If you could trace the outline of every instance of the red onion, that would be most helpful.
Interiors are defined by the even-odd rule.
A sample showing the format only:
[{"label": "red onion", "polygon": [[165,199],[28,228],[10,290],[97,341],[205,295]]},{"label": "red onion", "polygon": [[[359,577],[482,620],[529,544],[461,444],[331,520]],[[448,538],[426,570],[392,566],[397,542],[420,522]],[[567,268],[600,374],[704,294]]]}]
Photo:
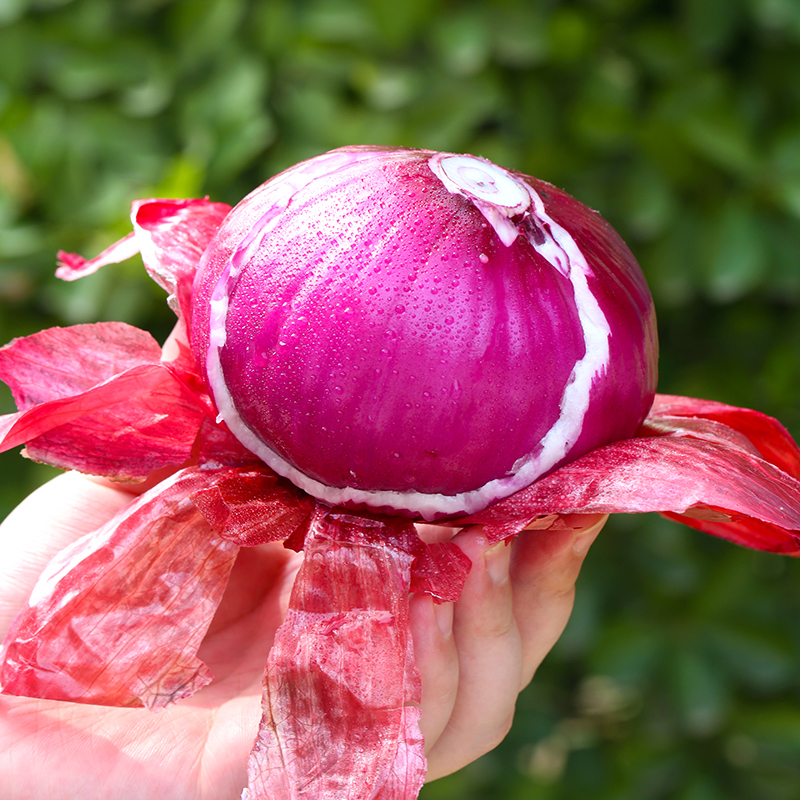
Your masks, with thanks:
[{"label": "red onion", "polygon": [[230,213],[204,253],[194,286],[192,340],[222,419],[245,446],[278,472],[312,495],[332,505],[364,506],[430,518],[475,512],[523,488],[561,464],[606,443],[631,436],[644,419],[655,393],[657,352],[654,307],[642,273],[624,242],[600,216],[553,186],[476,157],[413,150],[358,147],[330,152],[295,166],[257,188]]}]

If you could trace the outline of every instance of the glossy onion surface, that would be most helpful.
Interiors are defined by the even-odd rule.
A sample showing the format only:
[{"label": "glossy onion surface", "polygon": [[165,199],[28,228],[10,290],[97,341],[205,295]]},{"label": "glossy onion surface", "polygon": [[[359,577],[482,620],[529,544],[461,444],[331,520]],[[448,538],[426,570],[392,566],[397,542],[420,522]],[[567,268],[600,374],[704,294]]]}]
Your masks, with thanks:
[{"label": "glossy onion surface", "polygon": [[633,435],[649,410],[655,392],[657,351],[653,303],[637,262],[616,232],[597,214],[554,186],[475,157],[404,149],[346,148],[303,162],[263,184],[233,209],[204,253],[194,286],[191,342],[223,420],[242,443],[280,473],[323,501],[431,519],[476,511],[524,487],[561,464],[606,443]]}]

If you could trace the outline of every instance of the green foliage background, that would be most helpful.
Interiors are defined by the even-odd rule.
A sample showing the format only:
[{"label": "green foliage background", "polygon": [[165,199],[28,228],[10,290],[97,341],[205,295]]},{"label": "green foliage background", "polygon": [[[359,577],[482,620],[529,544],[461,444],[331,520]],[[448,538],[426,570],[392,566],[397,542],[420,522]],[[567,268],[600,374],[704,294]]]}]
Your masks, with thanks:
[{"label": "green foliage background", "polygon": [[[662,345],[660,391],[714,398],[767,411],[800,436],[800,9],[798,0],[507,0],[463,2],[438,0],[0,0],[0,342],[55,324],[122,318],[163,336],[172,324],[161,293],[134,261],[67,286],[52,277],[58,247],[93,254],[129,230],[129,201],[152,196],[209,196],[232,203],[284,166],[335,146],[356,143],[384,143],[480,154],[559,184],[607,216],[636,252],[656,296]],[[613,519],[593,549],[579,583],[576,611],[566,634],[520,701],[515,727],[501,748],[459,773],[423,789],[426,800],[486,798],[657,800],[789,800],[800,797],[800,563],[745,551],[648,515]],[[0,456],[0,517],[52,471],[10,454]],[[0,413],[14,409],[3,386]]]}]

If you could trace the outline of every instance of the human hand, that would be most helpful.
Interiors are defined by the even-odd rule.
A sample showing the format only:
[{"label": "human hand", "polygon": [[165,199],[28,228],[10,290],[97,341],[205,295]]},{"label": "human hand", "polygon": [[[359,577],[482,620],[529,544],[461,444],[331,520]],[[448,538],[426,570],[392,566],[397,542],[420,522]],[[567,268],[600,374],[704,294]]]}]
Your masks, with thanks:
[{"label": "human hand", "polygon": [[[272,638],[285,613],[289,590],[303,557],[277,543],[241,549],[228,588],[198,654],[215,675],[215,680],[196,695],[155,714],[145,709],[113,708],[0,695],[0,783],[4,800],[51,798],[55,800],[187,800],[239,798],[246,781],[246,764],[260,720],[261,682]],[[12,512],[0,528],[0,636],[4,636],[18,610],[24,605],[36,580],[51,556],[80,536],[100,526],[135,498],[126,488],[67,472],[36,491]]]},{"label": "human hand", "polygon": [[[237,798],[246,782],[245,765],[259,723],[262,673],[276,629],[284,617],[290,589],[302,557],[276,543],[241,549],[228,588],[198,655],[210,668],[216,679],[194,696],[156,714],[142,709],[122,709],[0,695],[0,778],[7,800],[35,797],[94,800]],[[423,684],[422,725],[429,755],[429,780],[456,770],[496,745],[508,729],[516,696],[562,631],[572,606],[572,590],[584,553],[574,551],[575,530],[521,534],[510,547],[500,544],[489,549],[480,531],[469,528],[455,537],[474,565],[459,603],[435,606],[429,597],[412,597],[412,631]],[[26,499],[0,527],[0,635],[4,635],[50,557],[81,535],[98,527],[134,498],[128,489],[67,472]],[[601,517],[570,520],[584,533],[576,540],[588,547],[605,520]]]},{"label": "human hand", "polygon": [[498,745],[511,728],[516,700],[563,631],[572,612],[576,579],[589,548],[603,527],[609,515],[572,515],[562,518],[563,530],[524,531],[508,543],[488,544],[479,527],[462,530],[454,539],[473,562],[459,602],[436,605],[429,596],[412,597],[411,620],[417,664],[422,676],[422,726],[428,761],[427,781],[455,772]]}]

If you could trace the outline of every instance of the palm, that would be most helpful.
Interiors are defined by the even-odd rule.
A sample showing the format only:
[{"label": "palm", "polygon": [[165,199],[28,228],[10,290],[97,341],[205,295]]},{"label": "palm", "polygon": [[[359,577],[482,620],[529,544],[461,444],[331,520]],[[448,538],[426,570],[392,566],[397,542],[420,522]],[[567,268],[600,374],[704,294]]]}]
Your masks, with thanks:
[{"label": "palm", "polygon": [[241,550],[230,585],[199,654],[212,670],[216,680],[195,696],[156,714],[143,709],[120,709],[0,696],[0,750],[4,763],[2,772],[8,797],[92,798],[186,800],[238,798],[246,781],[246,763],[259,723],[262,674],[275,631],[280,623],[299,558],[278,545]]}]

